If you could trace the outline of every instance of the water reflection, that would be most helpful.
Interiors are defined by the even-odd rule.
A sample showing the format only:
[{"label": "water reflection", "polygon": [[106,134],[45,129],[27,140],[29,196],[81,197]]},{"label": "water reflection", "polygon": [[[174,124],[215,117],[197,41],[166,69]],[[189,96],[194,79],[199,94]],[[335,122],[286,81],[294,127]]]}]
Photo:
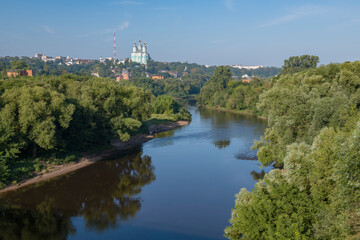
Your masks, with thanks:
[{"label": "water reflection", "polygon": [[238,153],[240,154],[235,154],[235,158],[239,160],[256,160],[258,159],[256,153],[256,151],[247,151],[249,152]]},{"label": "water reflection", "polygon": [[[157,134],[155,138],[125,157],[117,157],[112,161],[100,162],[60,178],[31,187],[22,189],[16,193],[7,194],[0,202],[0,239],[80,239],[175,239],[207,240],[222,239],[224,229],[228,224],[230,209],[234,207],[233,197],[242,188],[252,189],[256,181],[250,175],[251,171],[260,171],[260,162],[247,160],[256,157],[256,151],[250,151],[254,139],[259,139],[266,126],[264,121],[246,116],[210,110],[199,110],[191,106],[192,124],[171,131]],[[261,177],[261,173],[252,172],[254,178]],[[141,151],[153,157],[141,157]],[[153,165],[156,165],[156,182],[155,173]],[[8,200],[5,205],[4,198]]]},{"label": "water reflection", "polygon": [[170,131],[166,131],[158,133],[155,134],[155,138],[163,138],[167,137],[174,136],[175,132],[175,130],[168,130]]},{"label": "water reflection", "polygon": [[227,147],[229,146],[231,141],[228,139],[224,139],[226,140],[221,140],[215,141],[213,142],[214,146],[218,147],[218,149],[222,149]]},{"label": "water reflection", "polygon": [[[200,113],[202,119],[210,119],[213,128],[230,128],[232,127],[234,123],[241,123],[243,127],[250,126],[254,126],[254,122],[255,123],[263,124],[267,122],[262,119],[258,118],[254,118],[253,116],[223,111],[219,111],[210,109],[202,108],[195,109]],[[263,132],[263,127],[259,128],[259,132],[262,134]]]},{"label": "water reflection", "polygon": [[85,219],[87,228],[100,232],[117,226],[121,222],[134,217],[141,207],[141,200],[137,195],[141,192],[141,188],[155,180],[154,168],[150,156],[142,156],[142,151],[117,160],[100,162],[94,164],[70,174],[58,178],[58,179],[21,189],[15,192],[11,192],[3,195],[0,200],[0,239],[17,239],[13,235],[21,239],[66,239],[67,235],[75,232],[69,217],[81,216]]},{"label": "water reflection", "polygon": [[52,239],[67,239],[68,236],[74,234],[76,231],[69,217],[61,214],[56,214],[50,213],[47,209],[25,210],[25,209],[9,207],[0,211],[0,239],[7,240],[13,240]]},{"label": "water reflection", "polygon": [[264,178],[265,172],[264,170],[260,171],[262,172],[252,171],[250,173],[254,180],[256,180],[256,181],[260,180]]}]

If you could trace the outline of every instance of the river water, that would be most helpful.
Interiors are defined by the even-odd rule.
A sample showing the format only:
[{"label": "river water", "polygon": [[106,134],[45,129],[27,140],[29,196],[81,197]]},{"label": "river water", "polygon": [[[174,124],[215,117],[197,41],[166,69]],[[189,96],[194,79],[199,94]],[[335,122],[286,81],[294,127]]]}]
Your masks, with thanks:
[{"label": "river water", "polygon": [[264,133],[266,124],[263,120],[236,114],[211,110],[200,110],[194,107],[189,107],[193,119],[191,124],[175,130],[158,134],[156,138],[123,155],[99,162],[66,175],[3,195],[0,200],[0,239],[170,239],[223,239],[224,228],[229,225],[231,210],[234,206],[235,195],[242,188],[253,189],[257,173],[261,171],[260,164],[253,160],[257,154],[250,150],[254,139],[259,139]]}]

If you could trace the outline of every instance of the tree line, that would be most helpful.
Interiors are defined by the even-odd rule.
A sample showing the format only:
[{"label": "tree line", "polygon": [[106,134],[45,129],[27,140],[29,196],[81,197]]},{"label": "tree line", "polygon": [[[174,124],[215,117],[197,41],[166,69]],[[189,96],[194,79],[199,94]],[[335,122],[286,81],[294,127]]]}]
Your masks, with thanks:
[{"label": "tree line", "polygon": [[269,79],[254,78],[248,83],[232,78],[232,73],[230,68],[226,66],[219,66],[215,71],[210,80],[205,83],[197,99],[199,104],[204,106],[220,108],[245,112],[255,115],[259,115],[263,114],[256,107],[260,94],[264,91],[270,88],[271,83]]},{"label": "tree line", "polygon": [[[65,161],[75,160],[75,156],[69,153],[76,153],[101,146],[108,146],[111,140],[118,138],[126,142],[133,135],[139,132],[144,122],[150,119],[153,113],[166,115],[173,120],[191,120],[190,114],[176,103],[170,96],[164,96],[160,99],[156,99],[150,92],[133,86],[124,86],[110,79],[85,76],[63,75],[61,76],[44,76],[35,78],[23,77],[0,80],[0,182],[1,188],[13,180],[19,180],[25,174],[31,174],[41,159],[47,159],[47,162],[58,159]],[[27,165],[30,163],[30,168],[24,167],[24,158]]]},{"label": "tree line", "polygon": [[[302,56],[286,60],[281,74],[271,80],[270,86],[262,91],[256,102],[256,110],[268,119],[268,127],[263,137],[253,145],[258,151],[258,159],[265,167],[273,164],[274,168],[255,184],[255,188],[250,191],[243,189],[236,196],[235,207],[232,211],[231,224],[225,231],[225,236],[230,239],[359,239],[360,235],[359,223],[360,201],[360,159],[359,155],[360,145],[360,61],[316,67],[319,58],[312,56]],[[224,95],[228,94],[229,73],[227,69],[222,68],[215,71],[222,76],[212,80]],[[201,101],[215,101],[207,89],[203,90]]]}]

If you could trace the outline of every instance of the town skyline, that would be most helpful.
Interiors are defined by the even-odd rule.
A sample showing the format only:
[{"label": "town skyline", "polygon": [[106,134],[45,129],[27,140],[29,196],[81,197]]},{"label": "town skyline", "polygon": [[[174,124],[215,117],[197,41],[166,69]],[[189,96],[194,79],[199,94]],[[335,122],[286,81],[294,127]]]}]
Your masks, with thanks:
[{"label": "town skyline", "polygon": [[242,1],[230,0],[183,2],[167,1],[96,1],[79,1],[75,2],[65,1],[60,3],[37,0],[33,2],[4,0],[2,5],[8,10],[1,15],[0,19],[5,22],[15,15],[20,21],[11,21],[0,26],[0,56],[34,56],[34,52],[45,53],[50,56],[70,56],[85,59],[96,59],[100,57],[111,57],[113,52],[113,32],[116,31],[117,55],[119,59],[130,57],[132,43],[140,39],[148,43],[149,52],[154,60],[164,62],[190,62],[206,65],[259,65],[280,67],[287,57],[308,54],[320,56],[320,64],[359,60],[360,50],[359,46],[360,36],[359,30],[360,20],[356,13],[360,10],[360,4],[356,1],[347,1],[340,3],[336,1],[317,1],[315,5],[312,1],[292,2],[278,1],[270,3],[263,1]]}]

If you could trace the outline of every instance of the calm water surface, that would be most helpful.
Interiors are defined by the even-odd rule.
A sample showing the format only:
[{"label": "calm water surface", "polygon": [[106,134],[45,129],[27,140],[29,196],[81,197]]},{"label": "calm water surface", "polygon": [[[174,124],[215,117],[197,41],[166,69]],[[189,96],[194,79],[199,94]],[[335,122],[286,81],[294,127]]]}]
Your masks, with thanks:
[{"label": "calm water surface", "polygon": [[250,151],[253,141],[263,135],[266,124],[262,120],[234,114],[209,110],[201,110],[191,107],[190,111],[193,117],[191,124],[176,130],[158,134],[155,139],[146,143],[126,155],[100,162],[58,178],[13,192],[7,194],[0,199],[0,239],[171,239],[223,239],[223,232],[228,223],[234,203],[235,195],[242,188],[252,189],[255,183],[252,171],[261,172],[260,165],[257,161],[247,160],[255,157],[255,152]]}]

